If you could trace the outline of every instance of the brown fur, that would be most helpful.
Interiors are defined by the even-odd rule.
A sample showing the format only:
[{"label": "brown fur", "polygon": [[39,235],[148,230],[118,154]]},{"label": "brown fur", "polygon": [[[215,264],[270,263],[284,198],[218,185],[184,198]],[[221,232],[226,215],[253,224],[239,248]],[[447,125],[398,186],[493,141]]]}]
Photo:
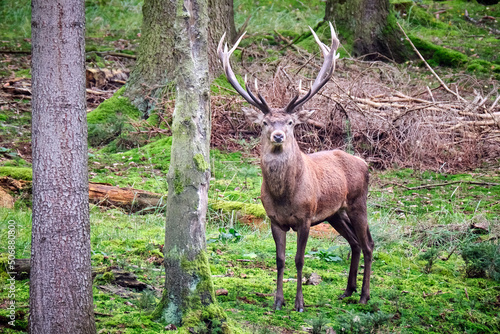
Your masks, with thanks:
[{"label": "brown fur", "polygon": [[[279,309],[284,303],[282,284],[284,265],[284,249],[286,242],[286,231],[292,229],[298,233],[298,243],[295,261],[297,268],[297,294],[295,304],[295,310],[302,311],[304,306],[301,283],[302,270],[305,249],[310,227],[325,221],[329,222],[349,243],[352,249],[351,267],[346,291],[341,298],[351,295],[356,289],[356,279],[361,249],[364,253],[365,271],[360,301],[365,304],[369,297],[369,282],[372,258],[373,244],[367,223],[366,202],[368,191],[368,166],[364,160],[339,150],[327,151],[310,154],[301,152],[293,135],[293,129],[295,125],[306,120],[306,111],[291,114],[275,109],[265,115],[260,115],[254,109],[245,109],[248,118],[262,125],[261,146],[261,164],[263,179],[261,194],[262,203],[271,221],[271,225],[277,249],[278,285],[275,303],[275,308]],[[274,134],[284,134],[284,142],[277,143],[272,139]]]}]

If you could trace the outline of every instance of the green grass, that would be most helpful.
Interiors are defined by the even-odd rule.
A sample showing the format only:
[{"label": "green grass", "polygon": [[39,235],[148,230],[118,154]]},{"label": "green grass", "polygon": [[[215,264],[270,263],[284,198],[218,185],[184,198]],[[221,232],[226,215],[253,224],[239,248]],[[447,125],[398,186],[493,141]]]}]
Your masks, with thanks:
[{"label": "green grass", "polygon": [[[268,0],[255,2],[250,0],[234,0],[235,22],[237,29],[244,23],[248,16],[251,16],[247,29],[250,34],[272,34],[274,30],[283,31],[287,31],[291,34],[300,34],[307,31],[307,26],[313,27],[323,19],[325,10],[324,1],[317,0],[307,1],[308,2],[294,0],[286,1],[274,1]],[[297,25],[295,22],[301,22]]]},{"label": "green grass", "polygon": [[[142,23],[142,7],[143,1],[139,0],[101,0],[93,1],[87,0],[85,3],[87,50],[94,50],[98,45],[100,50],[103,45],[110,49],[114,49],[113,44],[117,39],[122,39],[133,40],[137,39]],[[2,19],[0,22],[0,48],[30,50],[31,27],[31,1],[27,0],[16,1],[8,0],[0,2],[0,16]]]}]

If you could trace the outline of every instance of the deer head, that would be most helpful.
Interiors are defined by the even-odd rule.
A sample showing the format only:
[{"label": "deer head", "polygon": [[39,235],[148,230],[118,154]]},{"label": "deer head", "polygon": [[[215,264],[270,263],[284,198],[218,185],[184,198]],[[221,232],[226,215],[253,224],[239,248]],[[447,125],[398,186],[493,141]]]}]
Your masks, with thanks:
[{"label": "deer head", "polygon": [[230,57],[239,44],[245,33],[241,36],[235,44],[232,49],[228,50],[227,44],[223,45],[225,34],[222,37],[218,46],[218,54],[223,66],[227,79],[239,94],[256,109],[248,108],[242,108],[247,119],[262,126],[262,141],[274,147],[280,147],[288,144],[293,138],[293,130],[295,125],[306,122],[315,110],[307,110],[300,108],[310,99],[330,80],[335,68],[335,61],[340,57],[336,52],[339,45],[339,41],[330,22],[331,36],[332,42],[330,47],[321,42],[316,34],[311,27],[309,27],[323,54],[324,61],[317,77],[306,94],[299,98],[300,89],[300,82],[298,92],[285,108],[270,108],[263,96],[258,92],[257,80],[255,80],[255,89],[257,96],[252,92],[247,82],[245,75],[245,89],[243,89],[237,80],[233,71],[230,65]]}]

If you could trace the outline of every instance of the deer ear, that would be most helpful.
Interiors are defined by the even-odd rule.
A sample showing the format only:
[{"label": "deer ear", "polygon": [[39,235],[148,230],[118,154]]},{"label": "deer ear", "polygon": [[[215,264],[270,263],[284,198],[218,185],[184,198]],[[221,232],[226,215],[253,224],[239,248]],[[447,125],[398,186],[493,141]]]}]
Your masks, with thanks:
[{"label": "deer ear", "polygon": [[312,115],[315,111],[316,110],[311,110],[303,109],[299,111],[298,111],[293,114],[296,124],[305,123]]},{"label": "deer ear", "polygon": [[256,110],[252,108],[250,108],[242,107],[242,111],[243,111],[246,118],[253,123],[260,124],[261,124],[262,121],[264,117],[264,112],[263,114],[260,110]]}]

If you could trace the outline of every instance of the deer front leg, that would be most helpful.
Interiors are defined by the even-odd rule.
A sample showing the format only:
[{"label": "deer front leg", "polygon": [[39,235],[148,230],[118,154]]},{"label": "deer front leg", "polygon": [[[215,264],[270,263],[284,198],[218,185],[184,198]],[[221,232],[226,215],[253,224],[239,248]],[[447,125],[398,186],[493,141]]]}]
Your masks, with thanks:
[{"label": "deer front leg", "polygon": [[283,290],[283,277],[285,265],[285,259],[286,237],[286,232],[284,231],[278,226],[271,221],[271,227],[273,238],[275,242],[276,248],[277,279],[277,289],[273,308],[276,310],[280,310],[285,304]]},{"label": "deer front leg", "polygon": [[295,311],[303,312],[304,308],[304,302],[302,290],[302,271],[304,263],[304,256],[310,229],[310,222],[301,227],[297,231],[297,250],[295,258],[295,261],[297,273],[297,289],[295,303]]}]

